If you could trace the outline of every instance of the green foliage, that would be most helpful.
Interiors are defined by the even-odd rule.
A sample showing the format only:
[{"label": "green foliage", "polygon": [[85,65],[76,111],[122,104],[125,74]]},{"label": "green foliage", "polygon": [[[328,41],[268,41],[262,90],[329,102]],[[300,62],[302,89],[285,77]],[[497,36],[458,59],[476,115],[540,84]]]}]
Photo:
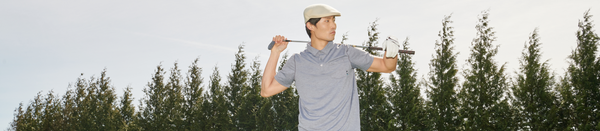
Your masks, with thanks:
[{"label": "green foliage", "polygon": [[[390,114],[391,112],[389,102],[387,102],[386,90],[383,86],[383,80],[381,77],[381,73],[375,72],[368,72],[360,69],[356,69],[357,77],[357,85],[359,98],[360,112],[361,126],[361,130],[387,130],[390,125]],[[377,30],[377,20],[373,21],[368,28],[368,32],[369,40],[364,44],[367,46],[377,46],[379,37],[379,33]],[[373,55],[377,55],[376,52],[368,48],[364,48],[366,52],[367,52]]]},{"label": "green foliage", "polygon": [[251,69],[251,75],[249,79],[248,84],[249,88],[243,89],[242,94],[244,94],[242,97],[243,102],[240,108],[238,108],[239,124],[239,130],[256,130],[260,127],[258,123],[260,120],[256,119],[260,116],[259,111],[261,106],[260,104],[263,99],[260,95],[261,81],[261,74],[262,70],[260,68],[260,61],[258,61],[258,57],[256,57],[253,62]]},{"label": "green foliage", "polygon": [[512,122],[509,109],[504,108],[509,106],[506,100],[503,96],[507,86],[507,79],[504,73],[505,68],[502,66],[498,67],[493,58],[498,53],[498,47],[491,44],[495,39],[493,28],[488,26],[488,13],[484,11],[479,19],[479,23],[476,27],[477,31],[477,38],[474,39],[472,43],[471,53],[466,63],[471,67],[464,70],[465,78],[463,87],[458,95],[458,99],[460,103],[459,118],[464,120],[460,130],[503,130],[508,127],[512,127],[510,122]]},{"label": "green foliage", "polygon": [[55,95],[53,91],[50,91],[44,99],[40,91],[34,99],[24,111],[22,107],[22,103],[15,111],[15,118],[13,122],[11,122],[11,130],[18,130],[16,131],[25,130],[31,130],[35,131],[40,130],[58,130],[63,129],[64,119],[60,118],[62,117],[60,101]]},{"label": "green foliage", "polygon": [[[392,109],[391,115],[392,117],[389,124],[387,125],[389,129],[387,130],[425,130],[425,121],[428,119],[425,119],[425,110],[423,110],[423,100],[420,95],[420,88],[417,82],[416,71],[414,68],[414,64],[412,60],[412,56],[405,54],[399,54],[399,61],[397,62],[398,66],[396,70],[390,76],[390,88],[387,94],[389,97],[388,99],[391,103],[391,111]],[[403,44],[403,49],[408,50],[408,39],[407,37]],[[386,109],[378,109],[382,112],[386,111]]]},{"label": "green foliage", "polygon": [[228,111],[228,105],[223,87],[220,82],[221,78],[217,67],[214,67],[213,73],[210,77],[209,90],[208,96],[206,97],[208,101],[207,102],[208,104],[204,106],[204,110],[203,112],[207,113],[206,117],[208,118],[207,123],[207,127],[204,128],[207,130],[233,130],[232,126],[233,124],[231,119],[231,115]]},{"label": "green foliage", "polygon": [[232,66],[231,73],[228,77],[228,86],[225,86],[224,89],[228,102],[228,106],[227,108],[233,117],[232,118],[233,125],[238,129],[242,129],[244,127],[239,127],[240,117],[237,111],[244,111],[240,109],[243,102],[244,102],[243,97],[245,95],[243,91],[248,88],[247,82],[249,73],[245,68],[246,64],[245,61],[245,57],[243,49],[243,45],[238,46],[238,51],[235,55],[235,62]]},{"label": "green foliage", "polygon": [[139,126],[136,125],[137,117],[135,117],[136,114],[134,104],[133,106],[132,102],[134,99],[132,96],[131,90],[132,88],[131,87],[127,87],[124,91],[123,95],[120,101],[120,104],[119,111],[121,115],[120,122],[121,125],[117,126],[117,129],[122,131],[133,130],[140,130]]},{"label": "green foliage", "polygon": [[204,106],[203,105],[205,101],[205,96],[203,96],[204,90],[202,86],[203,82],[203,78],[201,76],[202,72],[202,68],[198,67],[199,58],[198,58],[189,66],[188,75],[186,78],[185,89],[184,88],[185,94],[185,117],[184,124],[185,130],[200,130],[204,129],[204,125],[206,125],[207,119],[203,110]]},{"label": "green foliage", "polygon": [[182,77],[178,68],[177,64],[176,62],[171,70],[171,77],[170,75],[169,80],[165,85],[164,80],[164,76],[165,72],[161,65],[157,66],[156,72],[152,79],[153,81],[148,83],[147,88],[144,89],[146,96],[140,103],[146,106],[140,106],[141,111],[139,120],[142,130],[171,130],[175,129],[180,130],[184,128],[183,125],[184,114],[183,111],[183,102],[184,104],[183,91],[181,81]]},{"label": "green foliage", "polygon": [[[563,96],[572,96],[571,104],[573,104],[571,118],[568,127],[574,127],[580,130],[600,130],[597,126],[600,122],[600,112],[598,111],[600,107],[600,62],[597,57],[597,54],[599,42],[599,38],[597,34],[593,32],[593,22],[591,19],[592,15],[590,15],[589,10],[584,13],[584,19],[578,23],[579,29],[577,32],[577,46],[575,50],[573,50],[571,55],[569,56],[570,62],[567,73],[568,77],[565,78],[570,82],[562,90],[572,90],[563,92],[573,94],[563,94]],[[564,107],[568,107],[571,105],[564,105]]]},{"label": "green foliage", "polygon": [[529,38],[528,44],[526,44],[520,60],[520,72],[516,72],[517,76],[515,85],[512,86],[512,94],[515,98],[511,104],[516,108],[520,120],[518,120],[520,129],[529,130],[550,130],[555,128],[557,122],[556,120],[557,108],[554,103],[556,96],[551,91],[554,85],[554,77],[551,73],[547,61],[543,63],[540,61],[541,57],[539,37],[536,28]]},{"label": "green foliage", "polygon": [[100,78],[91,77],[90,79],[78,78],[74,89],[69,89],[62,99],[51,90],[45,97],[39,93],[25,109],[22,104],[15,111],[15,119],[11,124],[10,130],[117,130],[122,126],[121,120],[122,118],[117,105],[116,96],[114,89],[110,83],[110,78],[106,76],[106,70],[103,70]]},{"label": "green foliage", "polygon": [[574,110],[574,106],[575,100],[573,94],[573,89],[571,86],[570,79],[567,73],[565,76],[561,78],[555,90],[559,93],[557,97],[558,97],[557,101],[559,102],[558,109],[557,117],[558,117],[557,129],[562,130],[571,130],[575,128],[574,122],[575,122]]},{"label": "green foliage", "polygon": [[426,102],[429,121],[427,125],[431,126],[431,130],[458,130],[457,128],[460,124],[460,119],[457,118],[458,114],[458,101],[456,95],[456,89],[458,89],[458,78],[456,75],[458,71],[456,63],[456,53],[453,53],[454,49],[454,33],[453,28],[449,25],[453,22],[450,20],[451,16],[446,16],[442,22],[442,29],[439,33],[440,40],[435,43],[435,53],[429,65],[430,69],[428,83],[426,84],[430,90],[426,91],[427,95],[430,100]]}]

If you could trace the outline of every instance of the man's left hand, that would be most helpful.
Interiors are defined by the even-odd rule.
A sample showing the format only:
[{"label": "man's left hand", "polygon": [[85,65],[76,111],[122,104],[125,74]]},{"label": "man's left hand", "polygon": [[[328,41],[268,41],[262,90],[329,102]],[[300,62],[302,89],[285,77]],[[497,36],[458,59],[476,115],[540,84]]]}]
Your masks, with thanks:
[{"label": "man's left hand", "polygon": [[399,46],[400,46],[398,41],[397,38],[396,38],[392,36],[388,36],[386,40],[383,44],[383,47],[386,52],[385,57],[388,58],[393,58],[397,56],[399,50]]}]

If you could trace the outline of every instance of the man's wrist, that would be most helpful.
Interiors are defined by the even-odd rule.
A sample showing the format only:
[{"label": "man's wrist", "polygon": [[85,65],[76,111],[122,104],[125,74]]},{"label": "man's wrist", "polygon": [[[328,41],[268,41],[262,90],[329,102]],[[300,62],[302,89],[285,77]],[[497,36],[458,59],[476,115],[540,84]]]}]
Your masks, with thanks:
[{"label": "man's wrist", "polygon": [[279,51],[271,50],[271,54],[269,55],[273,56],[274,55],[278,57],[281,53],[281,51]]}]

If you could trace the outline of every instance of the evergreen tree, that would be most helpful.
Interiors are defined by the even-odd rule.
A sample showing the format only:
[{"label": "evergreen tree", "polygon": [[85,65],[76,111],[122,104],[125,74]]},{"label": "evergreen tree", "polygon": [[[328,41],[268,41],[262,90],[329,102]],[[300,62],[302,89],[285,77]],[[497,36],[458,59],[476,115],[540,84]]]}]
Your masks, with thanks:
[{"label": "evergreen tree", "polygon": [[56,94],[52,91],[50,91],[46,96],[45,100],[43,103],[44,106],[42,107],[43,109],[42,118],[37,120],[41,120],[42,124],[42,126],[41,130],[59,130],[63,128],[64,128],[64,119],[62,119],[62,115],[61,112],[62,108],[61,106],[61,102],[57,94]]},{"label": "evergreen tree", "polygon": [[176,62],[171,70],[171,74],[167,83],[165,87],[166,95],[164,112],[168,114],[166,116],[167,120],[166,127],[171,130],[181,130],[185,129],[184,124],[185,114],[184,105],[185,103],[183,83],[182,84],[183,78],[180,70],[178,67],[178,63]]},{"label": "evergreen tree", "polygon": [[166,105],[167,93],[164,81],[164,76],[165,72],[161,65],[158,65],[154,75],[152,77],[152,81],[147,84],[147,88],[144,88],[143,90],[145,94],[144,98],[140,101],[140,113],[138,116],[138,124],[142,130],[167,130],[171,128],[168,125],[168,115],[166,110],[169,110]]},{"label": "evergreen tree", "polygon": [[575,117],[574,113],[575,109],[575,101],[572,84],[571,84],[569,75],[567,72],[560,80],[555,90],[559,93],[557,97],[558,97],[557,101],[558,109],[557,117],[558,117],[557,129],[560,130],[572,130],[576,128],[575,123]]},{"label": "evergreen tree", "polygon": [[69,113],[64,115],[66,120],[67,125],[72,125],[63,129],[80,130],[117,130],[121,124],[119,116],[120,116],[117,105],[117,98],[113,87],[110,83],[110,78],[106,76],[106,68],[101,73],[100,79],[92,76],[89,80],[79,77],[75,85],[76,87],[73,91],[68,91],[64,98],[64,108],[70,110],[62,112]]},{"label": "evergreen tree", "polygon": [[23,110],[22,103],[15,111],[15,119],[11,123],[11,127],[7,130],[13,130],[17,131],[26,130],[34,130],[32,131],[41,130],[60,130],[64,128],[64,122],[61,115],[61,108],[60,104],[61,102],[51,90],[44,99],[40,91],[28,106],[26,110]]},{"label": "evergreen tree", "polygon": [[[399,61],[397,62],[398,66],[394,73],[390,75],[390,87],[388,95],[391,103],[393,112],[391,114],[393,117],[388,125],[387,125],[390,130],[425,130],[424,122],[426,119],[424,118],[423,101],[420,95],[420,89],[417,82],[416,73],[417,73],[414,68],[414,64],[412,60],[412,56],[405,54],[399,54]],[[407,37],[403,44],[403,49],[408,50],[408,39]],[[380,112],[386,112],[385,108],[377,110]]]},{"label": "evergreen tree", "polygon": [[203,78],[201,76],[202,72],[202,68],[198,67],[199,58],[198,58],[189,66],[188,75],[185,84],[185,113],[185,117],[184,126],[186,130],[201,130],[204,128],[203,125],[206,125],[207,119],[202,111],[203,107],[203,103],[205,99],[203,95],[204,90],[202,86],[203,82]]},{"label": "evergreen tree", "polygon": [[157,66],[156,72],[153,76],[153,81],[148,83],[148,87],[144,89],[146,95],[144,99],[140,102],[146,106],[140,106],[141,111],[138,125],[142,127],[142,130],[183,130],[184,110],[184,103],[183,88],[181,82],[182,78],[176,62],[171,70],[171,75],[168,82],[164,84],[164,76],[165,72],[161,65]]},{"label": "evergreen tree", "polygon": [[25,128],[27,125],[27,124],[24,117],[25,115],[25,113],[23,109],[23,102],[19,103],[19,107],[17,107],[14,111],[15,113],[13,114],[14,116],[12,123],[11,121],[8,128],[6,129],[9,131],[25,130]]},{"label": "evergreen tree", "polygon": [[257,116],[256,117],[256,121],[257,125],[259,125],[257,130],[262,131],[271,131],[275,130],[275,120],[274,116],[275,116],[273,109],[273,104],[271,100],[272,97],[267,97],[269,98],[262,98],[262,99],[259,104],[260,105]]},{"label": "evergreen tree", "polygon": [[235,55],[235,63],[232,65],[231,72],[228,77],[228,86],[225,86],[225,93],[227,97],[228,103],[227,101],[229,111],[232,115],[232,121],[235,128],[240,129],[239,124],[239,116],[237,111],[239,111],[243,101],[242,99],[245,94],[244,94],[243,90],[248,88],[247,82],[248,76],[248,71],[244,69],[246,65],[245,60],[245,55],[243,50],[244,46],[243,44],[238,46],[238,51]]},{"label": "evergreen tree", "polygon": [[592,15],[590,15],[589,10],[584,13],[584,17],[583,21],[579,21],[579,29],[577,32],[577,46],[576,48],[569,57],[570,61],[567,74],[569,75],[570,81],[573,91],[572,90],[574,101],[574,125],[573,126],[580,130],[600,130],[600,107],[600,78],[600,61],[597,56],[599,36],[593,31],[593,20],[591,20]]},{"label": "evergreen tree", "polygon": [[[390,114],[391,110],[389,110],[390,106],[388,102],[387,103],[386,89],[383,88],[383,81],[381,78],[381,73],[377,72],[368,72],[364,70],[356,69],[358,93],[359,97],[360,112],[361,126],[361,130],[386,130],[389,125],[390,118]],[[377,46],[379,37],[379,33],[377,30],[377,20],[373,21],[368,29],[368,33],[369,39],[364,45],[369,46]],[[370,53],[372,55],[379,55],[372,50],[368,48],[364,48],[366,52]]]},{"label": "evergreen tree", "polygon": [[52,91],[47,94],[45,98],[39,93],[24,111],[22,105],[15,111],[15,119],[10,130],[116,130],[120,128],[119,113],[116,104],[116,96],[114,93],[114,88],[110,84],[110,78],[106,76],[106,71],[105,69],[99,79],[92,77],[88,80],[78,77],[75,90],[69,89],[62,99]]},{"label": "evergreen tree", "polygon": [[529,43],[525,45],[525,48],[522,54],[523,55],[520,61],[520,72],[516,72],[517,76],[515,85],[512,86],[513,94],[515,98],[512,105],[516,107],[520,118],[519,123],[521,123],[520,128],[526,130],[550,130],[555,128],[556,124],[556,108],[553,103],[556,97],[551,91],[554,84],[554,77],[549,70],[549,66],[547,62],[540,62],[541,57],[539,37],[536,28],[529,38]]},{"label": "evergreen tree", "polygon": [[135,124],[137,120],[136,116],[135,118],[135,114],[136,114],[134,105],[132,103],[133,99],[134,99],[131,92],[132,87],[127,87],[124,91],[123,95],[120,100],[120,105],[119,109],[120,115],[120,124],[121,124],[118,129],[118,130],[122,131],[133,130],[140,130],[138,126]]},{"label": "evergreen tree", "polygon": [[41,130],[42,128],[41,120],[38,120],[43,118],[42,114],[43,104],[43,99],[40,91],[38,93],[23,112],[21,105],[18,109],[18,114],[15,114],[15,118],[19,118],[14,120],[13,121],[11,125],[13,125],[11,130],[19,131],[22,130]]},{"label": "evergreen tree", "polygon": [[62,107],[63,107],[62,111],[63,117],[62,119],[65,121],[63,130],[75,130],[77,129],[77,125],[79,125],[78,121],[77,121],[79,117],[77,116],[76,115],[78,111],[76,105],[75,97],[78,95],[74,92],[76,91],[71,88],[74,87],[70,84],[65,94],[62,99]]},{"label": "evergreen tree", "polygon": [[95,78],[91,76],[90,80],[86,81],[84,78],[84,83],[79,83],[83,85],[77,85],[84,90],[81,91],[83,92],[78,93],[82,96],[80,98],[82,99],[77,107],[80,109],[78,109],[81,113],[80,115],[81,119],[81,125],[79,125],[78,130],[99,130],[97,125],[98,125],[96,119],[98,107],[98,102],[97,95],[94,95],[98,92],[98,88],[96,88]]},{"label": "evergreen tree", "polygon": [[429,80],[427,84],[430,90],[426,92],[430,100],[431,101],[427,101],[428,117],[431,121],[427,125],[431,126],[431,130],[458,130],[460,122],[457,111],[458,101],[456,97],[456,90],[458,86],[457,68],[456,61],[457,53],[454,53],[454,33],[453,28],[449,25],[453,22],[450,20],[451,16],[446,16],[442,22],[442,29],[439,33],[440,40],[435,43],[435,54],[429,65],[430,67]]},{"label": "evergreen tree", "polygon": [[253,62],[251,69],[251,75],[248,82],[249,88],[245,88],[243,91],[244,96],[243,96],[241,108],[238,108],[239,124],[240,130],[257,130],[259,126],[257,118],[258,118],[260,107],[261,100],[263,100],[260,95],[261,81],[261,74],[262,70],[260,68],[260,61],[258,61],[258,57],[256,57]]},{"label": "evergreen tree", "polygon": [[[15,119],[11,124],[10,130],[117,130],[123,128],[120,110],[116,104],[116,95],[114,92],[114,88],[110,83],[110,78],[106,76],[106,69],[102,71],[100,78],[91,77],[89,80],[82,78],[78,78],[74,89],[68,89],[66,93],[62,98],[51,91],[44,97],[39,93],[24,111],[22,103],[15,111]],[[71,84],[69,88],[73,87]]]},{"label": "evergreen tree", "polygon": [[464,119],[463,125],[460,130],[510,130],[512,120],[510,120],[512,116],[503,116],[510,114],[509,110],[501,110],[509,107],[507,101],[503,96],[507,87],[504,65],[498,67],[493,58],[498,53],[498,46],[493,46],[492,43],[495,39],[493,28],[488,26],[488,13],[484,11],[479,20],[480,23],[476,26],[477,32],[477,38],[474,39],[472,43],[471,53],[467,62],[470,67],[464,71],[465,77],[465,81],[461,90],[458,95],[458,98],[461,106],[459,111],[460,115],[459,119]]},{"label": "evergreen tree", "polygon": [[[256,130],[263,131],[271,130],[275,130],[275,113],[273,109],[273,102],[271,99],[278,95],[273,95],[275,96],[264,98],[260,97],[260,101],[257,104],[257,112],[255,116],[256,124],[258,126]],[[251,86],[255,89],[257,94],[260,96],[260,93],[262,78],[259,73],[263,72],[257,67],[252,67],[254,71],[253,76],[250,81],[252,82]],[[255,66],[259,66],[256,63],[255,64]]]},{"label": "evergreen tree", "polygon": [[231,115],[228,111],[228,104],[226,100],[226,96],[223,87],[220,82],[221,82],[221,78],[217,67],[214,67],[213,73],[210,77],[209,89],[209,93],[207,97],[207,105],[203,107],[205,107],[203,112],[206,113],[208,118],[207,123],[205,130],[233,130],[233,124],[231,119]]},{"label": "evergreen tree", "polygon": [[114,91],[114,87],[110,83],[110,78],[106,74],[106,68],[101,74],[100,78],[96,80],[95,85],[89,88],[98,88],[95,96],[95,100],[93,100],[97,102],[97,106],[94,108],[97,108],[96,112],[94,117],[96,118],[95,122],[98,130],[117,130],[121,123],[122,122],[118,121],[120,114],[117,108],[116,103],[117,97]]}]

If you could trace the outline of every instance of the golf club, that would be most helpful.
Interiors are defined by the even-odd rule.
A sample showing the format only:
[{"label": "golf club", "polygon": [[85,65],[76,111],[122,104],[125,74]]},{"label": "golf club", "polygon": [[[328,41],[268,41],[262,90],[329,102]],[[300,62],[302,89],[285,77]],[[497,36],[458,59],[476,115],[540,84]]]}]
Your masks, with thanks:
[{"label": "golf club", "polygon": [[[383,50],[383,48],[379,47],[364,46],[354,45],[349,45],[353,47],[368,48],[372,50]],[[402,53],[414,55],[415,53],[415,51],[407,50],[399,50],[399,53]],[[285,40],[285,42],[293,42],[304,43],[308,43],[311,41],[307,41],[291,40]],[[271,42],[268,47],[269,50],[271,50],[275,43],[276,42],[272,41]]]}]

